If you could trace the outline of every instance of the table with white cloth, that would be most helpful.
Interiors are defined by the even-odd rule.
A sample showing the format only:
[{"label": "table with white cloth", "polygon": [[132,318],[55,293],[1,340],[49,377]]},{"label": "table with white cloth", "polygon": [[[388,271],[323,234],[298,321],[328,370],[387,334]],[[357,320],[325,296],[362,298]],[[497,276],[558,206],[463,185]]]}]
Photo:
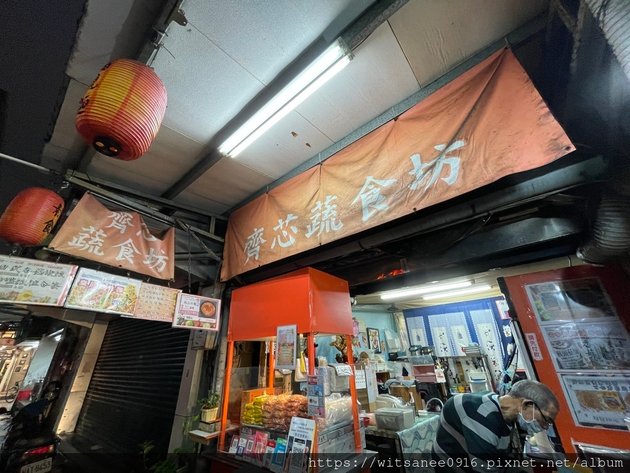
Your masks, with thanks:
[{"label": "table with white cloth", "polygon": [[429,413],[423,416],[417,417],[414,425],[410,428],[399,431],[384,430],[369,426],[366,430],[366,440],[368,444],[368,448],[379,451],[379,459],[382,460],[380,468],[373,468],[372,472],[385,471],[398,471],[406,473],[428,473],[433,471],[427,467],[433,443],[436,436],[440,418],[439,414]]}]

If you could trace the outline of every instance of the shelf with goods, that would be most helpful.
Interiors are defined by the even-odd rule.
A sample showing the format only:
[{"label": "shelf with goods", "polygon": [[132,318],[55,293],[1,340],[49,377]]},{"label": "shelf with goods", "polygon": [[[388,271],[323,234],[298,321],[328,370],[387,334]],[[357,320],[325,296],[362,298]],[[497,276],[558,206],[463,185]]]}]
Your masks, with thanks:
[{"label": "shelf with goods", "polygon": [[[303,382],[307,377],[314,382],[319,370],[315,367],[316,351],[316,337],[334,335],[346,338],[347,356],[352,361],[352,314],[347,282],[312,268],[305,268],[285,275],[236,289],[232,294],[228,327],[226,369],[218,448],[222,452],[233,450],[233,441],[228,440],[228,429],[238,425],[246,437],[254,436],[253,443],[262,442],[264,435],[255,432],[266,432],[268,438],[280,438],[286,434],[290,423],[297,417],[310,418],[304,413],[303,406],[307,399],[293,392],[287,379],[285,373],[283,387],[278,387],[276,381],[276,355],[272,347],[276,337],[278,327],[295,326],[296,335],[301,338],[294,341],[299,346],[299,340],[305,341],[307,366]],[[258,381],[255,386],[243,386],[240,394],[231,391],[238,388],[238,380],[233,380],[235,350],[240,342],[263,342],[260,356]],[[354,372],[350,369],[348,383],[350,414],[344,427],[352,432],[352,448],[355,453],[361,451],[361,440]],[[319,428],[311,452],[318,452],[318,441],[327,426],[317,417],[311,417]],[[247,405],[247,419],[263,425],[245,425],[240,418],[244,413]],[[289,420],[282,413],[294,413]],[[241,397],[239,410],[235,397]],[[272,418],[264,414],[269,411],[273,412]],[[297,352],[298,360],[302,349]]]}]

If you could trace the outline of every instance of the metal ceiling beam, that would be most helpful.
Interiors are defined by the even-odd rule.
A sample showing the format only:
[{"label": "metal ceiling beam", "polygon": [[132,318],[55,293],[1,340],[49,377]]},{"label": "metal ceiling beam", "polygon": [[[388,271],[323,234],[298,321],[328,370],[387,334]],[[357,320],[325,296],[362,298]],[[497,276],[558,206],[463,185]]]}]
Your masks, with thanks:
[{"label": "metal ceiling beam", "polygon": [[190,231],[193,237],[201,236],[222,244],[224,243],[224,239],[218,236],[193,226],[187,224],[176,218],[174,218],[149,207],[110,191],[84,181],[69,174],[65,179],[75,186],[80,187],[91,192],[95,195],[103,199],[125,208],[135,211],[143,215],[173,227],[181,229],[185,231]]},{"label": "metal ceiling beam", "polygon": [[140,200],[152,203],[178,211],[189,213],[193,215],[207,217],[211,219],[210,225],[214,225],[213,220],[227,221],[226,217],[217,215],[198,208],[183,205],[168,199],[155,196],[150,194],[99,178],[92,177],[87,174],[71,170],[66,171],[66,180],[72,179],[75,184],[80,186],[83,183],[90,183],[105,187],[122,192],[128,195],[137,197]]},{"label": "metal ceiling beam", "polygon": [[[225,157],[216,149],[237,129],[311,63],[328,47],[331,42],[321,35],[297,58],[285,68],[231,120],[215,134],[206,147],[204,154],[189,171],[184,174],[179,180],[163,193],[162,197],[171,199],[181,193],[209,169]],[[381,24],[409,0],[378,0],[371,5],[357,18],[343,28],[340,35],[349,46],[355,47],[359,44]]]}]

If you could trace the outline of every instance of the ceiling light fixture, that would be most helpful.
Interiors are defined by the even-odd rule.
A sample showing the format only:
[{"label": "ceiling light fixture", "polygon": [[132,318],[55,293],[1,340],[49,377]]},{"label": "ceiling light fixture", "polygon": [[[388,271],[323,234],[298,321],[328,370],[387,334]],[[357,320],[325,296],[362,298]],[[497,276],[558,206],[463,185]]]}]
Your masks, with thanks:
[{"label": "ceiling light fixture", "polygon": [[351,52],[345,44],[342,39],[338,39],[268,102],[260,109],[219,146],[219,150],[222,154],[234,158],[291,111],[304,101],[309,96],[344,68],[352,58]]},{"label": "ceiling light fixture", "polygon": [[436,293],[432,293],[422,297],[423,300],[432,300],[452,297],[471,294],[488,291],[493,287],[488,284],[479,284],[468,288],[450,291]]},{"label": "ceiling light fixture", "polygon": [[382,293],[380,297],[383,300],[388,300],[402,298],[419,295],[451,290],[454,289],[466,288],[472,285],[472,281],[466,280],[467,281],[462,281],[440,284],[432,284],[402,289],[394,290]]}]

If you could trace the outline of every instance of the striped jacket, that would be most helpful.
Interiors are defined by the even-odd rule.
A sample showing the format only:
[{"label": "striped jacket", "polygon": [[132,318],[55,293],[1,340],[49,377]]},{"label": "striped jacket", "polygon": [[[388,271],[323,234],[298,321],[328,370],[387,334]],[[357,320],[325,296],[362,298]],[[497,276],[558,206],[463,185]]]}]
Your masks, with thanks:
[{"label": "striped jacket", "polygon": [[[512,429],[503,418],[500,408],[497,394],[490,393],[486,394],[458,394],[448,400],[444,405],[436,438],[433,444],[432,456],[434,460],[448,460],[440,467],[435,467],[436,472],[497,472],[503,470],[497,466],[499,458],[506,459],[510,450]],[[489,465],[487,460],[493,460]]]}]

